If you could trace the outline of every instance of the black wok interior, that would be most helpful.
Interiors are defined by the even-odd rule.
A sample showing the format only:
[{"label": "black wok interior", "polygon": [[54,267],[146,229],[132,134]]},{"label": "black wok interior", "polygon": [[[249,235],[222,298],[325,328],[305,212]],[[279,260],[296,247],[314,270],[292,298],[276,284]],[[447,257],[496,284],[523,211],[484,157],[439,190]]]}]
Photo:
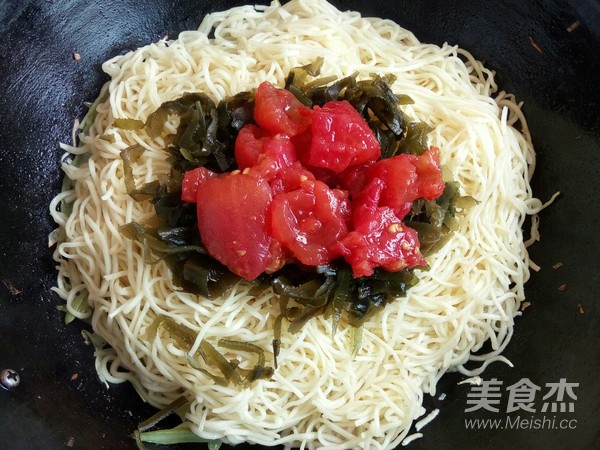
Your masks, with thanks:
[{"label": "black wok interior", "polygon": [[[241,1],[153,0],[144,3],[132,0],[11,0],[0,3],[0,35],[4,37],[0,55],[0,367],[19,371],[22,385],[11,391],[0,389],[0,449],[135,449],[135,442],[128,436],[140,420],[152,414],[154,409],[142,402],[129,384],[107,388],[97,380],[91,348],[83,344],[79,322],[64,327],[58,297],[49,290],[56,280],[47,235],[54,228],[47,209],[51,198],[60,190],[59,142],[70,142],[73,121],[85,112],[84,102],[93,100],[107,77],[100,71],[103,60],[184,30],[195,28],[206,13],[245,3]],[[533,274],[525,292],[532,305],[517,322],[514,337],[505,354],[516,367],[493,363],[482,377],[500,379],[506,387],[525,377],[539,385],[564,378],[579,383],[574,413],[567,417],[577,419],[576,430],[467,430],[464,426],[467,386],[455,384],[465,377],[450,373],[440,381],[438,393],[446,393],[446,400],[426,399],[426,406],[441,408],[440,416],[424,430],[425,437],[413,443],[411,448],[546,449],[600,449],[600,380],[598,376],[600,357],[600,241],[598,237],[600,175],[600,3],[594,0],[418,1],[333,0],[335,6],[395,20],[426,42],[459,44],[497,71],[500,87],[515,93],[524,103],[539,161],[533,184],[535,195],[545,200],[558,190],[563,193],[556,203],[541,213],[541,241],[531,248],[531,257],[543,270]],[[496,413],[480,413],[477,418],[498,417]],[[570,32],[567,28],[578,20],[579,25]],[[559,270],[551,267],[558,261],[564,264]]]}]

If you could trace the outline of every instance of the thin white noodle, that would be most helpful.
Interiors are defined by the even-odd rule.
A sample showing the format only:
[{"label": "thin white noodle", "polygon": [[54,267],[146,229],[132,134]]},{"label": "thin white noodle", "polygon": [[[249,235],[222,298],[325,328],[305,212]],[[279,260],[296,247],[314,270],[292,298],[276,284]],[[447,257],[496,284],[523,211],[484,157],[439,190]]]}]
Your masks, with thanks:
[{"label": "thin white noodle", "polygon": [[406,446],[413,442],[414,441],[423,437],[423,434],[421,433],[413,433],[405,438],[402,442],[402,446]]},{"label": "thin white noodle", "polygon": [[[78,292],[88,291],[94,330],[112,346],[96,352],[96,366],[101,379],[108,384],[130,380],[143,398],[160,408],[183,394],[192,401],[187,420],[198,435],[235,444],[242,442],[305,448],[392,448],[421,436],[420,432],[407,437],[412,422],[421,415],[423,394],[435,395],[437,380],[452,367],[475,375],[491,362],[504,359],[500,354],[512,335],[513,321],[524,298],[523,285],[529,279],[528,258],[521,229],[526,216],[539,212],[543,205],[533,197],[529,181],[534,169],[535,155],[521,107],[509,93],[498,93],[493,74],[466,51],[447,44],[440,46],[420,43],[413,34],[387,19],[363,18],[356,12],[341,12],[323,0],[293,0],[282,7],[276,2],[267,7],[246,6],[208,15],[196,31],[185,31],[174,41],[163,40],[105,62],[102,67],[111,78],[103,90],[109,98],[95,107],[97,115],[77,147],[63,146],[69,153],[90,156],[79,168],[63,160],[64,173],[74,181],[73,189],[55,197],[50,212],[67,237],[54,251],[59,273],[55,291],[70,304]],[[272,380],[263,380],[245,388],[219,386],[187,363],[186,352],[161,333],[150,343],[144,333],[158,315],[167,315],[198,333],[198,341],[230,337],[251,342],[270,352],[273,322],[279,311],[270,291],[255,299],[248,294],[249,285],[241,283],[221,299],[207,301],[175,289],[165,264],[148,265],[144,262],[142,246],[122,238],[117,227],[133,220],[143,222],[153,215],[151,204],[134,202],[126,193],[119,151],[137,142],[146,148],[134,171],[138,184],[168,172],[162,138],[151,140],[142,132],[122,131],[111,126],[114,117],[145,120],[160,104],[190,91],[204,91],[216,99],[256,87],[263,79],[279,84],[290,68],[309,63],[321,55],[326,60],[322,72],[340,77],[356,72],[363,78],[374,72],[396,74],[394,91],[410,95],[416,103],[406,107],[406,113],[435,127],[429,142],[441,149],[442,162],[460,184],[461,193],[474,197],[478,204],[459,213],[458,229],[448,244],[428,260],[431,268],[405,299],[399,299],[365,324],[361,348],[354,359],[348,346],[351,329],[344,322],[333,340],[330,321],[314,318],[295,337],[284,332],[278,370]],[[58,209],[62,199],[73,202],[73,213],[67,216]],[[485,356],[471,357],[488,340],[493,350]],[[463,366],[472,358],[481,362],[481,367],[470,371]],[[114,143],[99,137],[110,134]]]},{"label": "thin white noodle", "polygon": [[440,410],[437,408],[433,410],[427,415],[427,416],[415,423],[415,428],[418,433],[422,428],[423,428],[433,421],[439,414]]}]

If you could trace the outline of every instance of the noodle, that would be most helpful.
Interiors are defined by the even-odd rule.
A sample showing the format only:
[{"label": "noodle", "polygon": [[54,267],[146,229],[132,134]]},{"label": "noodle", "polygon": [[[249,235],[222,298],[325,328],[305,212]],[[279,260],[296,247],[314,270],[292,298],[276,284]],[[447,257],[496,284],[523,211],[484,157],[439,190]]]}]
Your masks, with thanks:
[{"label": "noodle", "polygon": [[[207,15],[197,31],[185,31],[174,41],[163,40],[105,62],[102,68],[111,78],[103,90],[109,97],[97,104],[89,129],[79,135],[80,145],[67,151],[82,156],[78,165],[63,163],[64,174],[74,182],[71,189],[55,198],[50,210],[65,236],[53,255],[58,263],[58,284],[53,288],[77,317],[90,317],[93,328],[111,347],[96,352],[98,373],[104,382],[132,381],[141,396],[156,407],[164,407],[183,394],[192,402],[187,419],[193,431],[204,438],[303,448],[393,448],[406,438],[413,421],[425,412],[421,405],[424,393],[435,395],[437,382],[449,368],[477,376],[491,361],[506,360],[500,354],[510,339],[530,272],[521,229],[526,216],[540,211],[541,203],[532,197],[529,181],[536,161],[524,116],[513,96],[497,90],[493,74],[467,52],[454,46],[421,44],[411,33],[388,20],[361,17],[357,12],[341,12],[323,0],[293,0],[285,5],[247,6]],[[215,343],[220,337],[242,340],[264,348],[269,362],[274,320],[280,309],[270,290],[252,298],[248,284],[240,283],[223,297],[210,301],[176,290],[165,263],[145,264],[142,245],[121,236],[117,227],[132,221],[143,222],[154,216],[150,202],[135,202],[127,195],[119,152],[136,143],[146,149],[133,170],[138,186],[168,172],[163,138],[149,139],[143,131],[123,131],[112,126],[113,118],[145,119],[163,103],[191,91],[204,91],[216,101],[267,81],[280,85],[288,70],[324,57],[323,74],[341,77],[357,72],[362,79],[373,73],[397,75],[393,91],[410,95],[415,103],[404,108],[407,114],[434,127],[429,143],[441,148],[441,160],[459,183],[462,194],[476,198],[477,204],[459,215],[458,230],[443,248],[428,258],[430,266],[406,298],[395,301],[365,324],[360,351],[353,357],[350,345],[353,329],[342,321],[332,339],[330,322],[321,317],[311,319],[297,335],[282,333],[278,368],[271,380],[261,380],[248,387],[221,386],[187,363],[187,351],[159,332],[151,343],[144,332],[159,314],[168,317],[199,333],[191,352],[195,352],[203,338]],[[72,307],[75,298],[84,291],[93,310]],[[251,367],[251,361],[227,350],[227,358],[241,358],[241,367]],[[492,350],[488,355],[472,357],[489,340]],[[62,200],[72,201],[72,213],[59,210]],[[464,364],[475,359],[482,367],[469,371]]]}]

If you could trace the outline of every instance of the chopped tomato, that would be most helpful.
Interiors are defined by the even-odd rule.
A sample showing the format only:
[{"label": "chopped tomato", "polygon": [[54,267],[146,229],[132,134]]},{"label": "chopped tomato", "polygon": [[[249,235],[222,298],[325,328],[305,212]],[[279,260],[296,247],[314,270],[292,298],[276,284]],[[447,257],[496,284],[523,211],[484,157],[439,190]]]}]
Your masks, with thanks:
[{"label": "chopped tomato", "polygon": [[182,184],[182,194],[181,199],[186,202],[192,203],[196,203],[198,186],[208,179],[217,177],[217,174],[204,167],[199,167],[185,172]]},{"label": "chopped tomato", "polygon": [[272,200],[271,189],[265,180],[248,174],[234,173],[207,180],[199,185],[197,199],[198,227],[202,241],[210,254],[233,272],[249,280],[254,279],[273,265],[273,258],[270,252],[272,239],[267,229],[266,220],[267,211]]},{"label": "chopped tomato", "polygon": [[316,179],[323,182],[332,188],[338,188],[339,181],[338,180],[338,174],[328,169],[315,167],[308,167],[309,170],[315,175]]},{"label": "chopped tomato", "polygon": [[427,200],[434,200],[444,192],[445,184],[442,178],[442,173],[440,161],[439,149],[432,146],[414,161],[418,177],[418,185],[419,197],[423,197]]},{"label": "chopped tomato", "polygon": [[234,153],[235,159],[240,169],[243,169],[257,164],[259,156],[263,153],[264,140],[269,134],[264,130],[253,124],[247,124],[239,132],[235,142]]},{"label": "chopped tomato", "polygon": [[352,166],[337,175],[337,180],[341,188],[348,191],[351,197],[361,191],[366,184],[368,168],[372,166],[373,162],[370,162],[365,164]]},{"label": "chopped tomato", "polygon": [[[287,263],[294,259],[292,257],[288,249],[284,247],[281,243],[273,239],[272,238],[271,244],[269,250],[271,257],[270,263],[265,269],[265,273],[271,273],[275,272],[283,267]],[[267,214],[267,220],[269,217]]]},{"label": "chopped tomato", "polygon": [[298,160],[291,165],[279,171],[270,182],[270,185],[274,196],[285,192],[289,192],[300,188],[303,182],[308,181],[306,180],[314,181],[315,177],[312,172],[303,167]]},{"label": "chopped tomato", "polygon": [[300,103],[292,93],[284,89],[279,89],[267,82],[264,82],[259,85],[255,95],[254,118],[259,126],[273,135],[278,134],[284,134],[290,137],[297,135],[305,131],[310,125],[310,117],[311,110]]},{"label": "chopped tomato", "polygon": [[386,206],[395,210],[398,217],[401,219],[407,214],[411,207],[411,203],[419,197],[419,193],[417,185],[417,171],[413,163],[417,157],[412,155],[402,154],[394,157],[378,161],[367,169],[365,179],[367,185],[378,179],[382,181],[384,186],[381,192],[380,197],[379,206]]},{"label": "chopped tomato", "polygon": [[331,246],[347,233],[347,224],[350,218],[350,208],[347,194],[343,191],[332,189],[320,181],[305,180],[299,189],[277,195],[274,199],[271,208],[270,222],[273,238],[289,249],[296,258],[304,264],[313,266],[326,264],[332,261],[337,255],[330,250]]},{"label": "chopped tomato", "polygon": [[369,166],[364,165],[350,168],[340,174],[340,185],[349,190],[352,196],[365,190],[377,180],[381,180],[384,186],[380,195],[379,206],[386,206],[392,208],[398,218],[402,219],[410,210],[413,201],[419,198],[430,200],[437,198],[443,192],[445,185],[442,179],[441,168],[439,161],[439,151],[433,147],[420,156],[401,154],[391,158],[381,160]]},{"label": "chopped tomato", "polygon": [[[372,181],[358,193],[354,196],[352,203],[352,224],[354,229],[360,227],[365,228],[369,220],[374,217],[374,212],[379,206],[381,196],[386,187],[383,180],[377,178]],[[378,224],[373,224],[368,227],[374,227]]]},{"label": "chopped tomato", "polygon": [[322,108],[315,106],[310,116],[311,120],[311,139],[310,144],[304,153],[299,152],[303,163],[310,166],[329,169],[336,173],[338,173],[351,166],[374,161],[380,157],[380,146],[374,134],[364,119],[354,108],[351,104],[344,100],[328,102]]},{"label": "chopped tomato", "polygon": [[361,203],[355,209],[352,216],[354,229],[332,246],[333,251],[343,256],[346,261],[351,265],[355,277],[372,275],[374,268],[381,267],[389,271],[397,271],[411,267],[426,265],[426,262],[420,252],[417,232],[403,224],[392,208],[377,206],[384,188],[384,184],[380,179],[376,179],[361,194]]},{"label": "chopped tomato", "polygon": [[394,272],[407,268],[426,265],[426,262],[420,252],[417,232],[403,224],[395,215],[391,208],[383,207],[375,210],[369,223],[376,225],[367,231],[355,230],[350,232],[333,246],[333,250],[342,255],[348,263],[352,266],[354,277],[369,276],[373,274],[373,268],[380,267],[386,270]]},{"label": "chopped tomato", "polygon": [[255,174],[264,178],[268,181],[272,179],[281,169],[290,165],[297,159],[296,154],[295,147],[287,136],[280,134],[273,136],[268,135],[265,131],[252,124],[249,124],[242,128],[239,133],[235,143],[235,156],[239,169],[251,168]]}]

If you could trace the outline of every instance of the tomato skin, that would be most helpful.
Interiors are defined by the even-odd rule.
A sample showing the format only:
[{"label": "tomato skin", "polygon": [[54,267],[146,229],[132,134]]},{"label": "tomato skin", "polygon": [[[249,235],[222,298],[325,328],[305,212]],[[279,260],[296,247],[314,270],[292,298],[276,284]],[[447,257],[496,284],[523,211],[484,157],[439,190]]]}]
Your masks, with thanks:
[{"label": "tomato skin", "polygon": [[263,178],[269,181],[282,169],[289,166],[297,160],[295,148],[288,136],[281,134],[273,136],[269,135],[263,130],[251,124],[242,128],[239,133],[235,143],[235,157],[240,170],[251,169],[254,174]]},{"label": "tomato skin", "polygon": [[415,162],[416,171],[418,176],[418,185],[419,197],[423,197],[427,200],[434,200],[443,193],[445,186],[442,175],[439,150],[437,147],[431,146],[428,150],[423,153]]},{"label": "tomato skin", "polygon": [[272,198],[271,190],[265,179],[242,173],[232,173],[207,180],[199,186],[197,196],[197,205],[198,227],[202,241],[210,254],[236,274],[250,280],[254,279],[272,265],[273,259],[270,251],[272,239],[267,229],[266,217]]},{"label": "tomato skin", "polygon": [[259,126],[271,134],[284,134],[290,137],[295,136],[305,131],[310,126],[310,114],[311,110],[300,103],[292,93],[284,89],[280,89],[265,81],[258,86],[255,96],[254,118]]},{"label": "tomato skin", "polygon": [[350,219],[350,207],[346,192],[332,189],[320,181],[304,180],[299,189],[277,195],[274,199],[271,207],[270,224],[273,238],[290,251],[303,264],[315,266],[330,263],[337,255],[329,248],[347,233],[347,225]]},{"label": "tomato skin", "polygon": [[332,250],[342,256],[352,266],[354,277],[369,276],[373,274],[373,268],[381,267],[389,271],[398,271],[406,268],[427,265],[420,252],[417,232],[403,224],[392,208],[377,206],[385,187],[384,182],[380,179],[375,179],[365,190],[360,193],[359,203],[355,206],[352,217],[354,229],[332,246]]},{"label": "tomato skin", "polygon": [[217,174],[204,167],[199,167],[186,172],[185,172],[182,184],[182,192],[181,199],[186,202],[192,203],[196,203],[197,197],[198,186],[208,179],[217,177]]},{"label": "tomato skin", "polygon": [[351,166],[374,161],[380,157],[380,146],[374,134],[364,119],[348,101],[331,101],[321,107],[315,106],[311,115],[311,140],[308,149],[303,153],[299,152],[301,160],[305,165],[329,169],[336,173],[341,172]]}]

